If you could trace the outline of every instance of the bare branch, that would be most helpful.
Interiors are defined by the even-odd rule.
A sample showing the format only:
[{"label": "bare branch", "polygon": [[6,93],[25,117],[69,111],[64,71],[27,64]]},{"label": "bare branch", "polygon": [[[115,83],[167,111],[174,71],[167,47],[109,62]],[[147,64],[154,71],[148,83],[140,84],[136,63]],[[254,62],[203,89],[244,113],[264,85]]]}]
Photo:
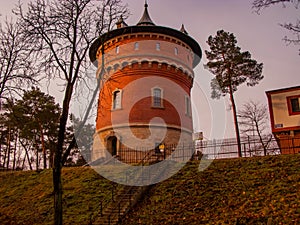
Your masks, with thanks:
[{"label": "bare branch", "polygon": [[72,140],[70,145],[66,146],[65,139],[66,127],[69,116],[70,103],[78,80],[85,75],[85,70],[89,62],[87,54],[89,48],[93,40],[103,33],[110,30],[120,16],[126,17],[128,14],[126,7],[121,4],[121,0],[64,0],[60,1],[50,0],[36,0],[28,4],[28,9],[25,13],[20,3],[14,12],[20,17],[22,30],[25,36],[29,39],[32,46],[32,53],[39,61],[40,67],[44,69],[48,79],[57,78],[61,79],[65,87],[64,92],[64,96],[59,126],[58,138],[54,155],[53,181],[54,187],[55,224],[62,224],[62,196],[61,169],[71,150],[75,145],[75,140]]},{"label": "bare branch", "polygon": [[292,3],[297,8],[299,6],[300,0],[255,0],[252,4],[252,8],[258,13],[263,9],[276,4],[281,3],[283,7],[286,7],[286,3]]},{"label": "bare branch", "polygon": [[[296,9],[298,9],[300,2],[300,0],[254,0],[254,1],[252,4],[252,8],[258,13],[263,9],[268,7],[272,5],[275,5],[281,3],[283,7],[286,7],[286,4],[293,4]],[[286,35],[283,39],[287,44],[291,44],[298,45],[300,42],[300,23],[299,19],[298,19],[295,24],[289,23],[288,23],[281,24],[279,25],[291,32],[295,37],[293,38],[288,38]],[[300,50],[299,53],[300,55]]]},{"label": "bare branch", "polygon": [[26,87],[34,85],[38,83],[37,77],[39,70],[35,67],[35,63],[30,56],[31,52],[30,47],[28,43],[21,30],[21,28],[18,22],[14,22],[11,20],[6,19],[2,27],[0,25],[0,99],[8,97],[13,93],[18,93],[26,88]]}]

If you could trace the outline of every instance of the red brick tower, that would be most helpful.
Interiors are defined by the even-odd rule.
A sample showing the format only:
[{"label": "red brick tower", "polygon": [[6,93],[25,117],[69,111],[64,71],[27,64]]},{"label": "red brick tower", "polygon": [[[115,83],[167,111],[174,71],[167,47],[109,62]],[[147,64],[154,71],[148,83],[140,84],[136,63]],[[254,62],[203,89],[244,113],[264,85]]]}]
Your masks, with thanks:
[{"label": "red brick tower", "polygon": [[99,101],[93,150],[94,159],[103,156],[106,149],[112,155],[119,155],[121,159],[127,158],[121,152],[121,148],[140,149],[152,149],[160,143],[166,144],[191,143],[193,130],[190,94],[193,83],[194,74],[193,69],[201,60],[201,49],[197,42],[188,35],[183,25],[180,30],[155,25],[149,15],[146,2],[143,16],[135,26],[129,26],[120,18],[116,29],[104,34],[95,41],[90,49],[90,58],[98,67],[97,76],[101,76],[103,82],[99,96]]}]

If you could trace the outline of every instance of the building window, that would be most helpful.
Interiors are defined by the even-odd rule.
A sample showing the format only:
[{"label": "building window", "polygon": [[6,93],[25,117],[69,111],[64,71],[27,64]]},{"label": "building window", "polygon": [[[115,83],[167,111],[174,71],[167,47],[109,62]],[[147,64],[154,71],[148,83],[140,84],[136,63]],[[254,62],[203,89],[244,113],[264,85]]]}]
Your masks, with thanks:
[{"label": "building window", "polygon": [[119,46],[116,46],[116,54],[119,54],[120,48]]},{"label": "building window", "polygon": [[159,51],[160,51],[160,46],[161,48],[160,43],[156,43],[156,50]]},{"label": "building window", "polygon": [[134,50],[138,50],[139,48],[139,43],[137,41],[134,45]]},{"label": "building window", "polygon": [[175,55],[178,55],[178,48],[176,46],[174,50],[175,51]]},{"label": "building window", "polygon": [[191,116],[191,101],[189,96],[185,96],[185,112],[186,116]]},{"label": "building window", "polygon": [[296,115],[300,114],[300,95],[296,96],[292,96],[288,97],[287,98],[288,107],[289,115]]},{"label": "building window", "polygon": [[121,90],[117,90],[113,92],[113,101],[112,108],[113,110],[120,109],[121,109],[121,102],[122,96],[122,92]]},{"label": "building window", "polygon": [[155,107],[161,108],[163,107],[163,103],[162,99],[163,91],[161,88],[155,87],[157,88],[153,88],[152,91],[152,106]]}]

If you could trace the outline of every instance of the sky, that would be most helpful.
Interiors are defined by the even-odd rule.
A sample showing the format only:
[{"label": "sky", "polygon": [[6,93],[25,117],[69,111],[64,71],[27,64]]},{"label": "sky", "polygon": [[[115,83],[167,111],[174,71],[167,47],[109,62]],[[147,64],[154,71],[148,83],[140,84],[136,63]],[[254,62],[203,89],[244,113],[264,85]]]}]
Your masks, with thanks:
[{"label": "sky", "polygon": [[[175,29],[179,29],[183,23],[190,36],[198,42],[203,52],[203,56],[200,63],[194,70],[195,74],[194,85],[192,92],[194,131],[197,132],[202,131],[206,139],[230,137],[234,137],[234,129],[232,115],[230,108],[230,102],[228,96],[217,100],[210,98],[210,81],[213,76],[208,70],[205,70],[203,65],[207,63],[204,51],[208,49],[207,40],[210,35],[215,35],[217,31],[221,29],[233,33],[236,37],[239,45],[243,51],[249,51],[254,59],[264,64],[263,72],[264,78],[258,85],[254,87],[240,86],[237,92],[234,94],[238,109],[241,109],[243,105],[251,100],[267,104],[267,100],[265,91],[295,86],[299,85],[299,62],[300,58],[299,54],[298,47],[293,45],[288,45],[282,40],[286,35],[291,37],[291,33],[284,29],[278,24],[286,22],[296,22],[300,9],[295,9],[294,6],[286,5],[285,7],[281,4],[264,9],[258,15],[251,7],[252,0],[187,0],[183,1],[171,0],[148,0],[149,9],[149,14],[156,25],[169,27]],[[144,8],[144,0],[123,0],[123,2],[128,4],[131,15],[126,21],[128,25],[135,25],[142,16]],[[2,18],[11,14],[11,10],[17,1],[0,0],[1,5],[0,12]]]}]

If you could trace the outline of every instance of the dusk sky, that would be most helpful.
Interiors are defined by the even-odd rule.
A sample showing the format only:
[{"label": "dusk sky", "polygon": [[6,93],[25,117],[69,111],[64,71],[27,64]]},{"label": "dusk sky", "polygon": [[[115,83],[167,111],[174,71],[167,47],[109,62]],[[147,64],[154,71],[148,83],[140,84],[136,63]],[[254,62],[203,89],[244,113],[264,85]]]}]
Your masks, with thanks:
[{"label": "dusk sky", "polygon": [[[213,76],[210,72],[204,69],[203,65],[207,62],[204,51],[208,49],[206,42],[209,35],[215,35],[218,30],[222,29],[234,33],[237,39],[239,45],[243,51],[249,51],[254,59],[264,64],[263,73],[265,78],[255,87],[240,86],[235,95],[238,110],[245,103],[252,100],[267,104],[267,99],[264,91],[300,85],[299,84],[299,67],[300,59],[298,47],[293,45],[287,45],[282,39],[286,36],[292,37],[291,33],[279,26],[280,23],[289,22],[296,22],[300,11],[296,9],[291,5],[287,5],[284,8],[281,4],[264,9],[259,15],[252,10],[251,6],[252,0],[228,0],[224,1],[216,0],[187,0],[183,1],[167,0],[148,0],[150,16],[156,25],[165,26],[176,29],[180,29],[182,22],[190,36],[194,38],[200,45],[203,52],[203,56],[201,62],[195,69],[195,84],[192,93],[192,99],[195,107],[193,107],[194,131],[204,131],[204,137],[210,139],[228,137],[234,137],[234,132],[231,108],[228,96],[219,100],[214,100],[210,98],[210,81]],[[135,25],[141,17],[144,9],[144,0],[124,0],[124,3],[128,3],[131,15],[126,21],[128,25]],[[9,15],[12,8],[17,1],[12,1],[0,0],[1,4],[0,14],[2,15],[1,20],[7,15]]]}]

